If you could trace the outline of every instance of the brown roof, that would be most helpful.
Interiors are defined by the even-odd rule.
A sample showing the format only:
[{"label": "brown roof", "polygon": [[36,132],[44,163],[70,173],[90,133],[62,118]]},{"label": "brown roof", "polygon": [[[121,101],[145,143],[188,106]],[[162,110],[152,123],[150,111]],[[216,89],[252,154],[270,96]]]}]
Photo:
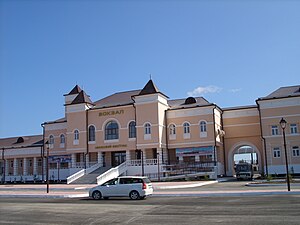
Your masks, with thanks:
[{"label": "brown roof", "polygon": [[35,147],[42,146],[43,144],[43,135],[35,135],[31,136],[26,136],[16,137],[4,138],[0,139],[0,148],[12,148],[31,147]]},{"label": "brown roof", "polygon": [[70,95],[72,95],[80,93],[82,90],[77,84],[68,94],[65,94],[65,96]]},{"label": "brown roof", "polygon": [[94,101],[95,107],[95,108],[99,108],[108,107],[118,106],[132,104],[134,103],[131,97],[139,94],[141,90],[134,90],[132,91],[119,92],[112,95],[106,97],[95,102]]},{"label": "brown roof", "polygon": [[87,94],[82,90],[72,102],[71,104],[77,104],[86,103],[93,104],[93,103]]},{"label": "brown roof", "polygon": [[186,99],[182,99],[168,100],[168,103],[171,108],[169,109],[174,109],[187,108],[191,108],[199,106],[205,106],[212,105],[212,103],[208,102],[205,98],[201,97],[195,97],[196,103],[188,104],[186,104]]},{"label": "brown roof", "polygon": [[269,99],[280,98],[291,97],[300,96],[300,85],[295,85],[297,86],[293,86],[281,87],[270,94],[268,96],[257,99],[259,100],[264,100]]},{"label": "brown roof", "polygon": [[151,78],[140,92],[138,95],[146,95],[150,94],[159,93],[163,95],[168,98],[168,96],[167,96],[161,92],[159,90],[152,80]]}]

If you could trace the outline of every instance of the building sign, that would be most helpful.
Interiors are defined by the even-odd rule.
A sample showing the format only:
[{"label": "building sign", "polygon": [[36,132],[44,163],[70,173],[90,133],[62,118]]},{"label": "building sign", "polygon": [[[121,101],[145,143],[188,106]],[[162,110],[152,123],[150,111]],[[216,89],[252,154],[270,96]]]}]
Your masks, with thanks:
[{"label": "building sign", "polygon": [[58,162],[65,163],[71,163],[71,155],[58,155],[54,156],[49,156],[49,163],[54,163]]},{"label": "building sign", "polygon": [[99,112],[99,116],[111,116],[124,114],[124,110],[112,110],[114,111]]},{"label": "building sign", "polygon": [[119,144],[115,145],[108,145],[100,146],[96,146],[96,149],[102,149],[117,148],[125,148],[128,146],[125,144]]},{"label": "building sign", "polygon": [[186,148],[182,148],[176,149],[176,156],[187,156],[200,155],[198,156],[205,155],[213,155],[213,146],[209,146],[205,147],[200,147]]}]

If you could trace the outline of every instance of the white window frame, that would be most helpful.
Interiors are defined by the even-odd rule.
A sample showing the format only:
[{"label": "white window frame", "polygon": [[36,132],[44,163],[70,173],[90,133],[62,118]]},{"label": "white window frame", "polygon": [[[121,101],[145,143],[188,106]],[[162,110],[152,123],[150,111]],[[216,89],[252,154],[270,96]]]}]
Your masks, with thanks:
[{"label": "white window frame", "polygon": [[52,135],[49,135],[49,147],[50,149],[54,148],[54,135],[50,134]]},{"label": "white window frame", "polygon": [[295,157],[300,157],[300,150],[299,146],[293,146],[292,149],[292,156]]},{"label": "white window frame", "polygon": [[271,128],[271,134],[272,136],[276,136],[279,135],[279,130],[277,125],[272,125]]},{"label": "white window frame", "polygon": [[151,123],[147,122],[144,124],[144,140],[151,140],[151,136],[152,130],[151,131],[152,126]]},{"label": "white window frame", "polygon": [[297,124],[290,124],[290,133],[293,134],[297,134],[298,132],[298,128]]},{"label": "white window frame", "polygon": [[[88,144],[95,144],[96,142],[96,129],[95,125],[91,124],[88,128]],[[91,137],[90,128],[93,127],[94,129],[94,134],[93,138],[92,138]],[[90,140],[92,139],[93,139],[94,140]]]},{"label": "white window frame", "polygon": [[169,139],[171,140],[175,140],[176,138],[176,125],[174,124],[170,124],[169,127]]},{"label": "white window frame", "polygon": [[279,147],[274,147],[273,150],[273,158],[281,158],[281,151]]},{"label": "white window frame", "polygon": [[64,148],[65,146],[65,140],[66,142],[65,136],[66,135],[62,134],[60,136],[60,148]]},{"label": "white window frame", "polygon": [[190,139],[190,136],[191,126],[189,122],[184,122],[183,125],[183,138],[186,139]]},{"label": "white window frame", "polygon": [[207,137],[207,122],[203,120],[202,121],[201,120],[199,124],[200,134],[200,138],[203,138]]},{"label": "white window frame", "polygon": [[77,129],[75,129],[73,133],[74,135],[73,145],[79,145],[79,136],[80,138],[79,130]]}]

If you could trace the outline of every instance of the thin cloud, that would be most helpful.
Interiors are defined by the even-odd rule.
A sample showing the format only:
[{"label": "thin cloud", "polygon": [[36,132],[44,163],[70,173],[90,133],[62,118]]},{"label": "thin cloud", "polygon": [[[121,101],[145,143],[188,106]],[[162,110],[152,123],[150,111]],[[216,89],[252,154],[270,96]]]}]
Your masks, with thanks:
[{"label": "thin cloud", "polygon": [[234,89],[230,89],[229,92],[234,93],[240,92],[242,89],[240,88],[236,88]]},{"label": "thin cloud", "polygon": [[204,94],[211,93],[219,93],[222,89],[222,88],[212,85],[208,85],[210,86],[202,87],[200,86],[195,89],[194,90],[187,93],[188,96],[200,96]]}]

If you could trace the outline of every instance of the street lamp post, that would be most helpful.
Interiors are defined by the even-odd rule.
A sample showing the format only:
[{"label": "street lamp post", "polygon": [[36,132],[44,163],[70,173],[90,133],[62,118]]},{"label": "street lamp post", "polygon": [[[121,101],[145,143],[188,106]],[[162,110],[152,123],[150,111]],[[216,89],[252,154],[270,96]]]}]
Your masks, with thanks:
[{"label": "street lamp post", "polygon": [[46,140],[45,145],[47,149],[46,162],[46,181],[47,189],[47,193],[49,193],[49,142],[47,141]]},{"label": "street lamp post", "polygon": [[143,151],[141,150],[136,150],[136,153],[137,155],[136,155],[138,159],[138,155],[139,154],[141,161],[142,172],[142,176],[144,176],[144,166]]},{"label": "street lamp post", "polygon": [[286,177],[287,175],[286,181],[287,179],[287,186],[289,192],[290,190],[290,181],[289,177],[288,164],[287,152],[286,145],[286,139],[285,130],[287,123],[287,122],[283,117],[280,121],[280,125],[282,129],[283,133],[284,146],[285,156],[286,172]]},{"label": "street lamp post", "polygon": [[6,163],[5,159],[4,154],[5,149],[3,147],[2,149],[2,157],[3,165],[2,174],[3,172],[2,177],[3,183],[5,183],[5,176],[6,170],[5,172]]},{"label": "street lamp post", "polygon": [[157,158],[158,172],[158,183],[160,180],[160,163],[159,165],[160,157],[159,159],[160,154],[158,152],[157,154]]}]

